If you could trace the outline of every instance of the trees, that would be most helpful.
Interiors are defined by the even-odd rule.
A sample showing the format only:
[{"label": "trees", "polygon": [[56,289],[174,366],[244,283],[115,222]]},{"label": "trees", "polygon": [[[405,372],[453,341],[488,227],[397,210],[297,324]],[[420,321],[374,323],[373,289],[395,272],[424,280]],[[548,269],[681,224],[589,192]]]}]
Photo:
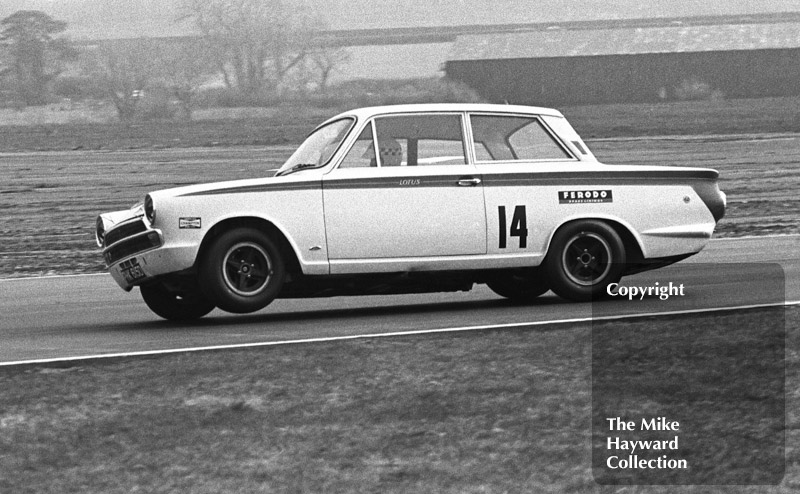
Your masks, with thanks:
[{"label": "trees", "polygon": [[121,121],[134,118],[147,98],[139,98],[143,91],[152,96],[156,91],[171,102],[173,110],[181,110],[184,116],[190,118],[196,94],[202,83],[214,84],[214,75],[219,75],[235,98],[245,96],[244,102],[265,98],[269,101],[287,96],[282,92],[320,88],[324,93],[331,72],[348,57],[342,48],[328,47],[320,42],[319,34],[325,26],[308,0],[178,0],[184,3],[184,20],[194,21],[198,35],[177,37],[101,40],[81,44],[79,53],[60,35],[66,28],[66,23],[52,18],[45,12],[22,10],[0,21],[0,75],[13,93],[5,98],[26,106],[46,103],[51,81],[63,72],[70,72],[74,82],[79,64],[64,65],[70,58],[79,59],[84,78],[92,96],[107,99],[115,104]]},{"label": "trees", "polygon": [[163,43],[157,46],[155,83],[166,89],[179,104],[184,119],[191,120],[195,97],[197,94],[198,88],[213,70],[213,66],[207,55],[209,50],[205,41],[190,44],[182,41]]},{"label": "trees", "polygon": [[114,103],[120,120],[129,121],[137,117],[141,96],[145,94],[168,93],[168,98],[177,101],[185,119],[191,119],[193,98],[198,87],[211,71],[209,64],[195,44],[188,44],[185,40],[143,39],[130,39],[101,42],[92,56],[88,57],[83,70],[101,84],[105,97]]},{"label": "trees", "polygon": [[66,22],[53,20],[50,16],[40,11],[21,10],[0,21],[0,42],[10,49],[10,66],[7,71],[13,75],[18,98],[27,105],[37,105],[46,103],[47,84],[60,73],[61,68],[58,63],[59,59],[75,56],[76,52],[66,39],[53,37],[66,29]]},{"label": "trees", "polygon": [[137,40],[120,40],[103,43],[99,45],[94,57],[89,58],[85,70],[100,82],[106,97],[114,103],[120,120],[127,121],[133,119],[141,91],[150,83],[156,72],[156,65],[155,52],[151,44]]},{"label": "trees", "polygon": [[327,93],[328,84],[333,71],[342,64],[350,60],[350,54],[346,49],[339,47],[326,47],[322,46],[314,50],[310,56],[313,67],[317,70],[319,88],[323,93]]},{"label": "trees", "polygon": [[227,86],[251,93],[256,93],[265,89],[281,90],[289,72],[300,64],[312,50],[315,36],[322,24],[310,8],[300,0],[185,0],[187,16],[192,18],[206,41],[216,68],[222,75]]}]

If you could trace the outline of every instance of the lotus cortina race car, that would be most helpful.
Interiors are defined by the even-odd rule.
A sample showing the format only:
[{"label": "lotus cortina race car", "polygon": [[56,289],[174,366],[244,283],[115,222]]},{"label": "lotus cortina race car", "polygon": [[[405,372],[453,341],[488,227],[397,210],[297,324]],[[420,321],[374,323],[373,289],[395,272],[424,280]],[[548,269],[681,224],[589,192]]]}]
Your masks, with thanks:
[{"label": "lotus cortina race car", "polygon": [[228,312],[245,313],[261,310],[277,297],[300,297],[464,291],[484,282],[499,295],[524,303],[550,290],[572,301],[598,298],[624,275],[673,263],[698,252],[707,244],[725,209],[726,197],[718,188],[718,172],[709,169],[601,164],[559,111],[525,106],[470,104],[427,104],[355,109],[332,118],[315,129],[274,176],[153,191],[130,210],[101,214],[96,221],[96,237],[112,277],[126,291],[138,286],[147,305],[162,318],[182,320],[202,317],[216,307]]}]

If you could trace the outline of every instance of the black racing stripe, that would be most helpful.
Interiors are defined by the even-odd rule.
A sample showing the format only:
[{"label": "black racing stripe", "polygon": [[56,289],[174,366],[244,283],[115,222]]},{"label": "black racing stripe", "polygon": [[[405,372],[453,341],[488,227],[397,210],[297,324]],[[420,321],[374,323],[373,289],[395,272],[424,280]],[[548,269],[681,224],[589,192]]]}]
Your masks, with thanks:
[{"label": "black racing stripe", "polygon": [[336,179],[327,181],[323,184],[325,189],[360,189],[389,188],[408,188],[431,187],[449,187],[456,186],[459,179],[466,178],[473,178],[477,175],[441,176],[420,176],[398,177],[376,177],[352,179]]},{"label": "black racing stripe", "polygon": [[684,177],[660,178],[640,177],[641,178],[629,177],[621,177],[611,178],[607,177],[597,178],[588,178],[576,176],[567,176],[558,178],[537,178],[527,177],[513,180],[499,179],[494,178],[484,179],[483,184],[487,187],[541,186],[612,186],[649,185],[689,185],[697,179],[693,179]]},{"label": "black racing stripe", "polygon": [[471,175],[447,176],[372,177],[368,178],[329,180],[324,183],[324,189],[360,189],[389,188],[433,187],[449,187],[457,185],[458,179],[480,177],[483,184],[488,187],[517,186],[582,185],[618,185],[687,184],[687,182],[698,180],[716,180],[719,174],[713,170],[688,170],[675,168],[675,170],[643,171],[606,171],[580,172],[574,171],[558,172],[493,174],[489,173]]},{"label": "black racing stripe", "polygon": [[623,185],[627,184],[670,183],[682,183],[686,180],[716,180],[719,176],[715,170],[689,170],[677,168],[673,170],[645,171],[603,171],[581,172],[575,171],[531,173],[483,174],[483,184],[490,187],[495,186],[526,185],[595,185],[614,184]]},{"label": "black racing stripe", "polygon": [[306,182],[302,183],[287,184],[283,183],[265,184],[225,188],[189,193],[179,195],[178,197],[213,195],[228,194],[282,191],[309,190],[321,190],[321,182]]},{"label": "black racing stripe", "polygon": [[[620,185],[665,183],[685,183],[685,180],[717,180],[718,172],[711,170],[689,170],[676,168],[672,170],[646,171],[589,171],[539,172],[495,174],[489,173],[477,173],[473,175],[463,175],[380,177],[337,179],[327,180],[324,184],[325,189],[364,189],[387,188],[447,187],[457,186],[458,179],[480,177],[484,186],[490,187],[535,185],[539,186],[554,185]],[[275,191],[319,190],[323,185],[319,182],[290,183],[275,183],[226,188],[184,194],[180,196],[195,196]]]}]

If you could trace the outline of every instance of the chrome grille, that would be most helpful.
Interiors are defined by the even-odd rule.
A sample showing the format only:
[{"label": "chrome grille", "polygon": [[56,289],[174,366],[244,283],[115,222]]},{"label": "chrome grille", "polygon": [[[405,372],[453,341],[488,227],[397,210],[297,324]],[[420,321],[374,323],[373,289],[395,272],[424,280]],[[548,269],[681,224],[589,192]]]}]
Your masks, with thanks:
[{"label": "chrome grille", "polygon": [[162,245],[161,237],[157,231],[150,231],[149,233],[140,235],[126,239],[106,250],[104,256],[107,265],[109,266],[122,259],[138,253],[158,247]]},{"label": "chrome grille", "polygon": [[146,231],[147,227],[141,219],[135,219],[137,220],[124,223],[106,232],[104,238],[106,246],[109,246],[123,239]]}]

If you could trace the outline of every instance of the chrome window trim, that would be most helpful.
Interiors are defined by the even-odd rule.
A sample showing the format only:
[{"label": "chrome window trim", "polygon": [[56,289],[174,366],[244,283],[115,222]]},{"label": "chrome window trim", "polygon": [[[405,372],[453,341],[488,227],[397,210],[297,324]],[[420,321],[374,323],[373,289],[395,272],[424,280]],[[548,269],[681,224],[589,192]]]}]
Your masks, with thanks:
[{"label": "chrome window trim", "polygon": [[[346,149],[331,170],[332,171],[339,169],[345,158],[349,153],[363,130],[369,125],[371,126],[373,143],[373,150],[379,150],[376,122],[377,118],[400,116],[400,117],[438,115],[458,116],[461,122],[462,140],[462,150],[464,154],[465,163],[457,165],[441,165],[444,166],[474,166],[475,162],[470,155],[468,132],[471,137],[471,130],[467,124],[468,111],[450,110],[443,110],[439,111],[426,111],[390,112],[377,113],[368,117],[367,121],[363,126],[359,127],[355,124],[351,130],[353,136],[352,140],[347,144],[342,143],[342,147]],[[377,168],[383,168],[379,152],[376,153]]]},{"label": "chrome window trim", "polygon": [[[356,115],[349,115],[343,115],[337,118],[324,122],[316,127],[306,135],[300,146],[304,143],[307,138],[322,128],[343,120],[351,120],[351,123],[346,135],[338,144],[337,148],[331,154],[325,163],[314,167],[303,170],[303,171],[314,170],[323,170],[331,166],[332,163],[337,164],[333,167],[338,166],[338,162],[341,161],[337,156],[346,145],[347,141],[351,139],[353,130],[357,128],[359,119]],[[295,153],[299,147],[299,146],[295,148]],[[284,166],[282,164],[278,171]]]},{"label": "chrome window trim", "polygon": [[[470,119],[470,142],[475,158],[475,165],[481,165],[503,163],[519,163],[523,162],[528,163],[553,162],[579,162],[581,161],[544,120],[539,114],[527,114],[515,112],[504,113],[504,112],[479,112],[468,112]],[[475,145],[474,137],[471,131],[472,124],[471,117],[474,116],[505,117],[521,117],[536,120],[551,138],[562,150],[569,158],[545,159],[523,159],[501,160],[478,160]]]},{"label": "chrome window trim", "polygon": [[[330,161],[326,167],[330,165],[330,168],[325,174],[338,170],[341,166],[357,141],[360,135],[368,125],[371,126],[373,137],[373,146],[376,146],[375,137],[375,130],[372,124],[372,117],[367,118],[365,123],[361,125],[357,116],[350,116],[350,118],[354,118],[356,121],[350,131],[351,134],[342,142],[340,148],[336,151],[341,155],[336,159]],[[331,167],[331,162],[334,163]]]},{"label": "chrome window trim", "polygon": [[375,117],[372,117],[369,122],[371,128],[373,144],[373,153],[375,157],[376,163],[376,167],[379,169],[383,167],[382,160],[380,156],[380,148],[378,139],[377,134],[377,130],[375,121]]}]

